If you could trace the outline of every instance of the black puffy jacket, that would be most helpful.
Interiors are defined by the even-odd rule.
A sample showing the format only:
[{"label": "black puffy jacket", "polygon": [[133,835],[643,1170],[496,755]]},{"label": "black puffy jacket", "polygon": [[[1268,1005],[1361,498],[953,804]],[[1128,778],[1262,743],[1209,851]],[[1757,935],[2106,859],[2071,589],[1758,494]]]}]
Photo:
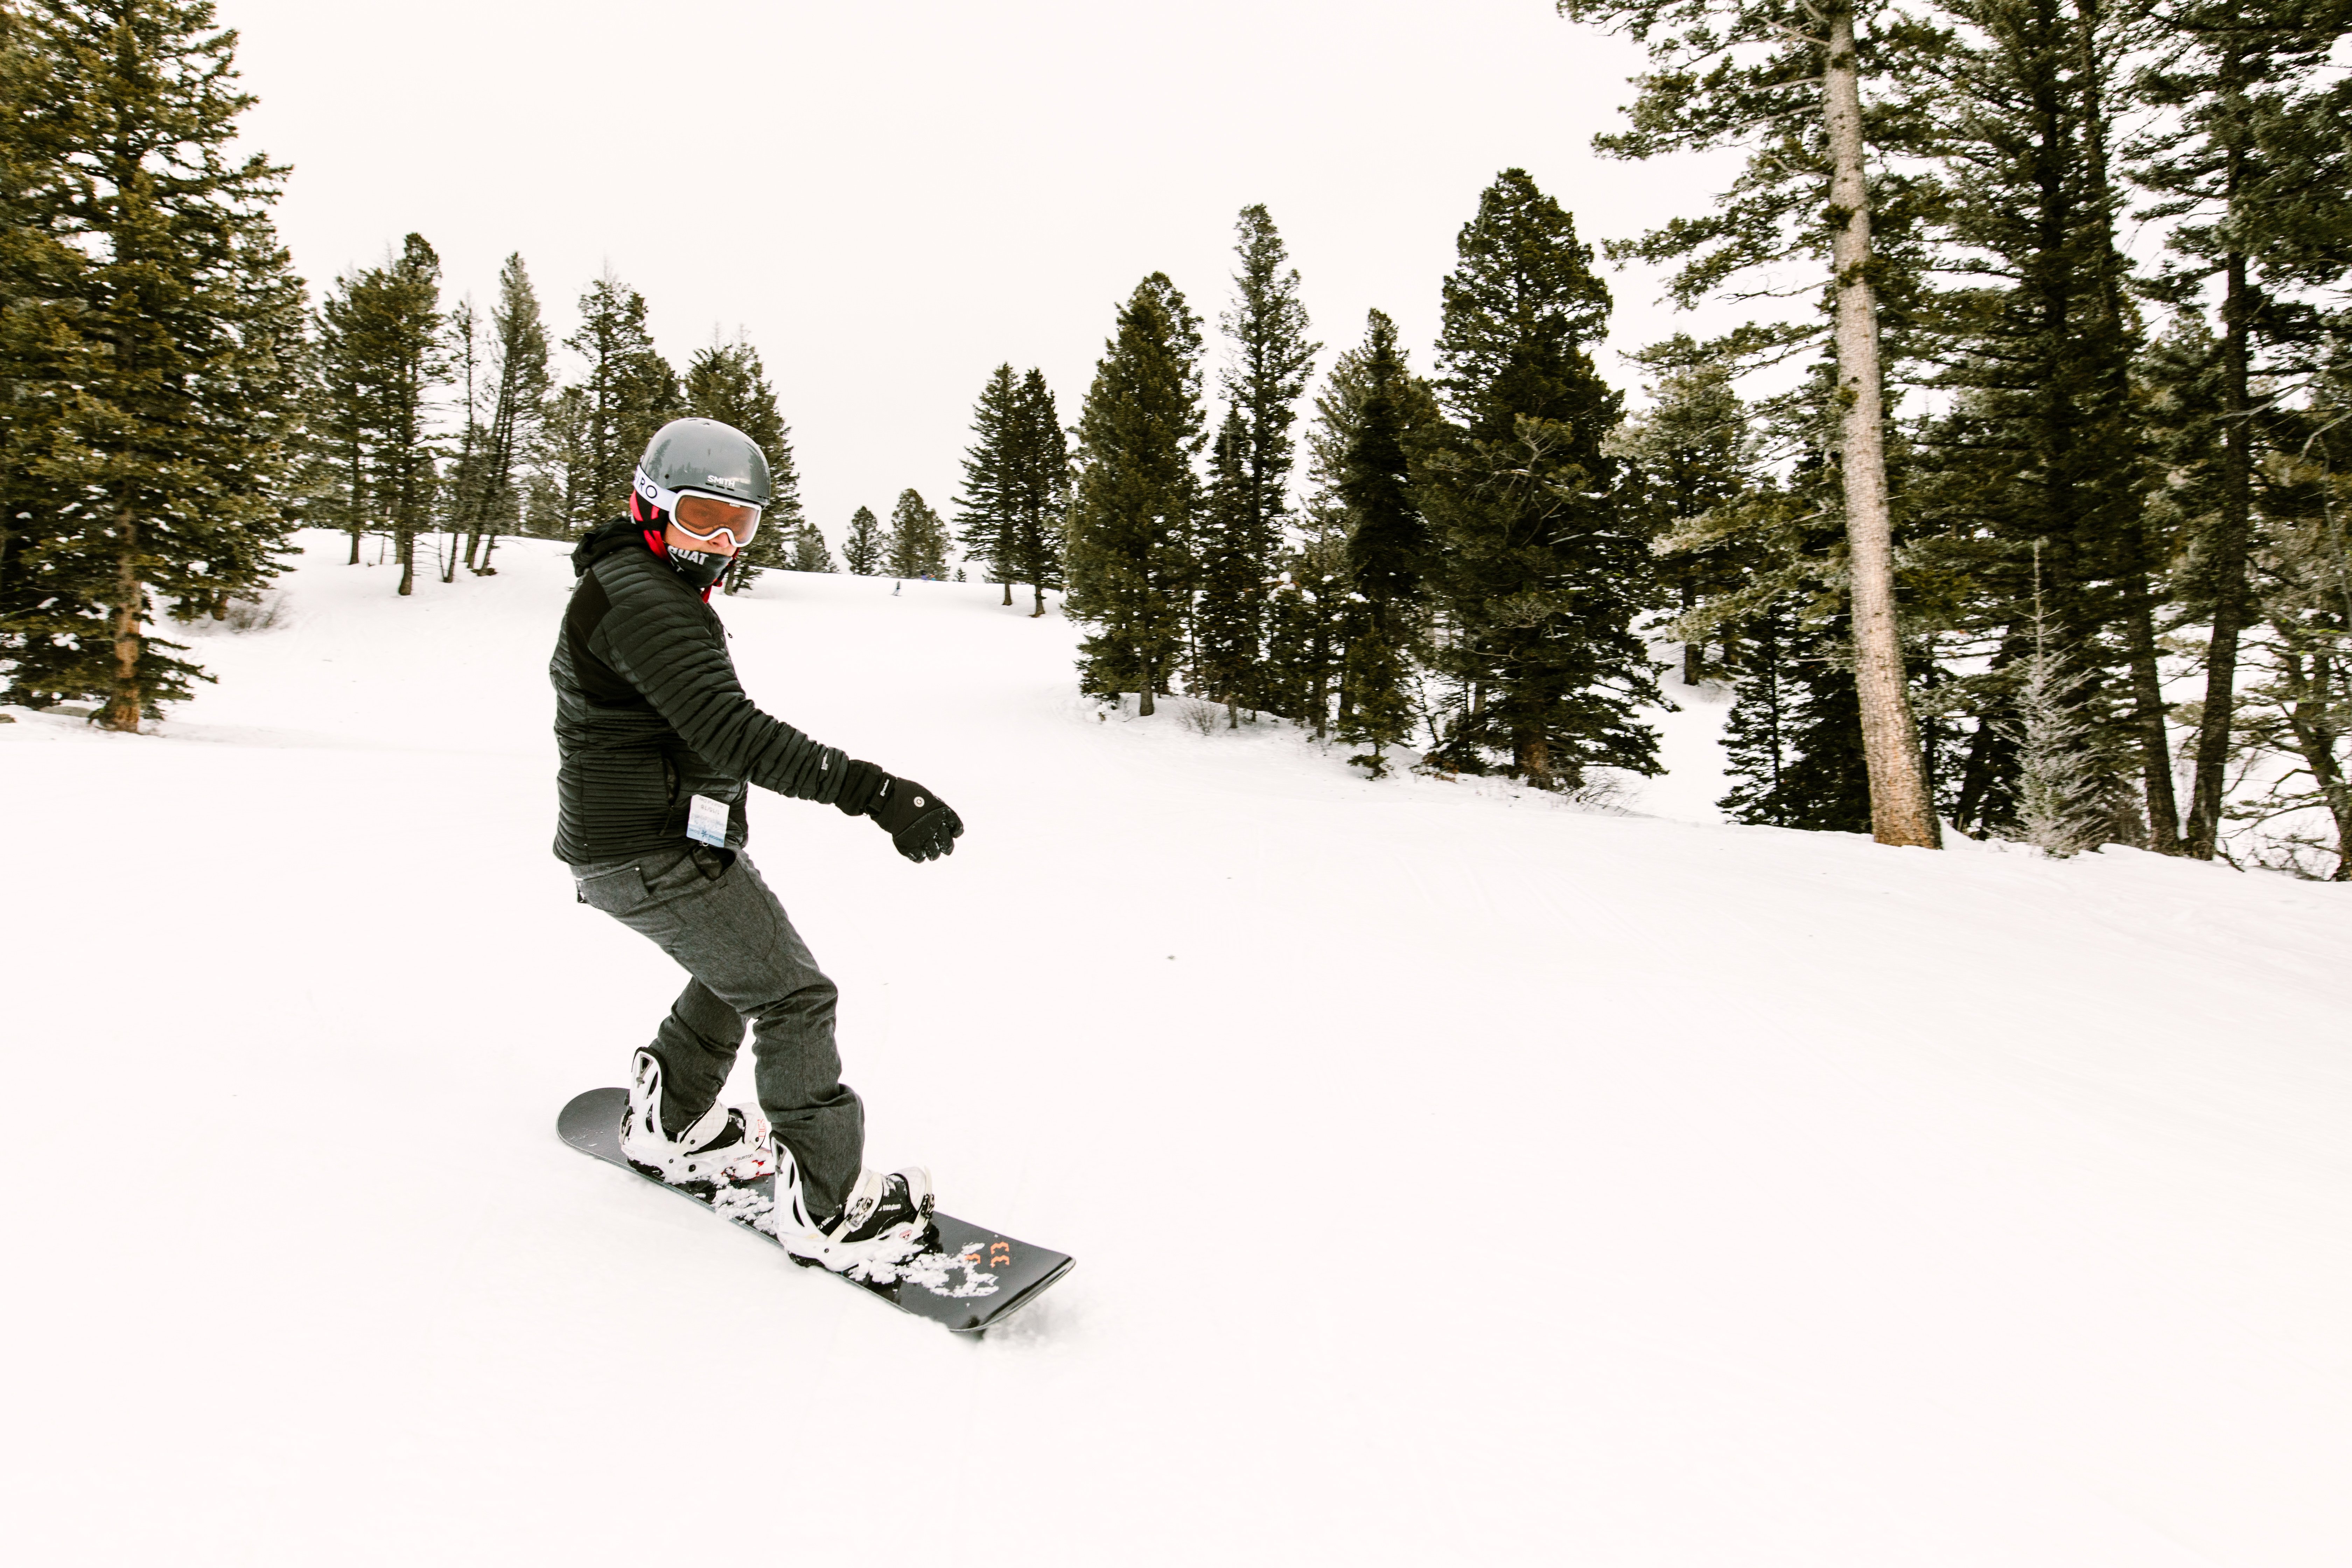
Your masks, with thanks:
[{"label": "black puffy jacket", "polygon": [[549,670],[557,696],[556,731],[561,754],[556,856],[575,865],[685,847],[689,797],[698,794],[730,805],[729,847],[740,847],[746,840],[746,783],[787,795],[833,804],[843,784],[845,757],[760,710],[740,687],[719,616],[646,543],[639,526],[623,518],[597,527],[582,539],[572,556],[577,579]]}]

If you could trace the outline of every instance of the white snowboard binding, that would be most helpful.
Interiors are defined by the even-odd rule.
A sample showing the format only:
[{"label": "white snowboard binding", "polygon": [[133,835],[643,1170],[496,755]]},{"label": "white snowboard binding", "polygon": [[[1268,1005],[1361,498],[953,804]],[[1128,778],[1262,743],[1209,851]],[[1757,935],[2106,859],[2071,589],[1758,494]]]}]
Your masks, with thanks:
[{"label": "white snowboard binding", "polygon": [[798,1261],[856,1276],[886,1269],[916,1255],[929,1241],[934,1196],[929,1172],[919,1166],[886,1173],[868,1169],[862,1171],[839,1215],[821,1223],[808,1210],[796,1168],[788,1150],[778,1149],[774,1206],[768,1218],[776,1240]]},{"label": "white snowboard binding", "polygon": [[619,1136],[623,1152],[634,1167],[672,1185],[708,1189],[755,1182],[776,1172],[775,1148],[768,1125],[756,1110],[715,1104],[674,1140],[662,1131],[663,1076],[659,1058],[641,1048],[634,1058],[629,1102]]}]

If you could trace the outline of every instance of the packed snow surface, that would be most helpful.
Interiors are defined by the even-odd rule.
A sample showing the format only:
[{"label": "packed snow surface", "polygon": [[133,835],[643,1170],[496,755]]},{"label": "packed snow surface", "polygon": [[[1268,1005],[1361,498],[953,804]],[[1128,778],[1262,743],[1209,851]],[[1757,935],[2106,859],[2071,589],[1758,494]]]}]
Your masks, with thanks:
[{"label": "packed snow surface", "polygon": [[1720,693],[1665,719],[1677,773],[1606,813],[1488,781],[1367,780],[1287,726],[1197,732],[1178,710],[1103,715],[1074,692],[1075,627],[974,586],[775,574],[722,607],[748,688],[772,712],[942,792],[971,827],[950,861],[908,865],[868,823],[761,795],[751,851],[843,991],[843,1051],[869,1108],[872,1163],[927,1163],[950,1211],[1076,1255],[1077,1269],[1008,1330],[974,1343],[889,1309],[556,1140],[555,1113],[580,1089],[618,1081],[680,981],[652,946],[583,905],[553,858],[548,654],[571,574],[557,545],[509,543],[497,575],[393,596],[394,575],[313,534],[273,626],[184,633],[220,680],[143,737],[23,711],[0,731],[0,951],[9,1075],[8,1361],[0,1484],[10,1559],[28,1563],[488,1563],[653,1562],[1198,1563],[2339,1565],[2352,1561],[2352,891],[2115,849],[2063,862],[1977,844],[1939,855],[1711,821]]}]

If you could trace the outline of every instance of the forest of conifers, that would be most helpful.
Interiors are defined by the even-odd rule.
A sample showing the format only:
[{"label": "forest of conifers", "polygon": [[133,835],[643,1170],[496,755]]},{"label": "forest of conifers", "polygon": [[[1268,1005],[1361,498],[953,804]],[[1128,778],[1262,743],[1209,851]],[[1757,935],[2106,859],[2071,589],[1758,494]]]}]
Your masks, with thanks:
[{"label": "forest of conifers", "polygon": [[[1945,831],[2021,838],[2060,855],[2114,842],[2324,878],[2352,879],[2352,560],[2332,451],[2352,438],[2346,275],[2352,259],[2352,89],[2332,63],[2352,2],[2009,0],[1845,5],[1809,0],[1560,0],[1561,26],[1617,30],[1650,51],[1612,159],[1738,148],[1746,163],[1663,228],[1592,246],[1559,197],[1513,168],[1465,200],[1433,352],[1420,367],[1378,310],[1321,361],[1299,274],[1267,209],[1244,206],[1213,357],[1201,314],[1169,276],[1151,272],[1116,310],[1095,375],[1066,427],[1043,374],[1004,363],[984,377],[950,518],[906,489],[887,521],[861,507],[840,539],[850,571],[1019,584],[1083,625],[1086,691],[1219,704],[1232,724],[1285,720],[1347,744],[1374,779],[1396,763],[1593,795],[1661,765],[1644,709],[1728,683],[1732,818],[1932,847]],[[227,39],[201,4],[32,0],[0,6],[0,703],[95,700],[103,722],[132,730],[203,679],[168,629],[261,591],[303,526],[381,541],[409,594],[422,572],[489,574],[502,535],[570,536],[619,510],[636,452],[663,420],[702,414],[742,427],[771,453],[779,494],[730,593],[764,569],[834,571],[834,550],[800,508],[790,431],[753,346],[717,341],[677,368],[654,347],[644,298],[609,274],[587,286],[575,333],[552,345],[523,258],[509,257],[488,309],[446,298],[433,246],[416,235],[314,291],[296,277],[269,216],[286,170],[228,153],[241,110]],[[1662,268],[1675,300],[1745,326],[1639,346],[1612,375],[1605,258]]]}]

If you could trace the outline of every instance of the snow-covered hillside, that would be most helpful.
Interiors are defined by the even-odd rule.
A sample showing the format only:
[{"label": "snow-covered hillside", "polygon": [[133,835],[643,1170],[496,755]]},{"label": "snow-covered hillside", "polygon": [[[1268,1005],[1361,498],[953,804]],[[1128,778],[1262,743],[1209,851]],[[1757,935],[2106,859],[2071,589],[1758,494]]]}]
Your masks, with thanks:
[{"label": "snow-covered hillside", "polygon": [[[759,796],[751,851],[844,993],[843,1052],[869,1108],[874,1163],[929,1163],[949,1208],[1076,1255],[1078,1268],[1014,1327],[975,1344],[899,1315],[556,1141],[563,1100],[620,1076],[678,984],[653,948],[585,907],[550,853],[552,752],[544,665],[570,573],[554,545],[509,544],[499,574],[393,598],[391,570],[343,567],[340,540],[316,535],[274,626],[188,634],[220,680],[150,736],[113,737],[53,714],[0,726],[0,971],[12,1099],[4,1220],[10,1350],[0,1476],[9,1558],[29,1563],[1201,1563],[2340,1565],[2352,1547],[2352,891],[2114,850],[2063,863],[1965,843],[1944,856],[1700,820],[1713,781],[1668,783],[1641,816],[1594,814],[1496,783],[1370,782],[1283,728],[1197,734],[1180,717],[1103,718],[1074,693],[1071,626],[997,606],[992,588],[775,574],[723,608],[751,692],[811,733],[936,786],[971,826],[952,860],[909,866],[868,823]],[[1679,717],[1675,748],[1695,756],[1720,707]]]}]

